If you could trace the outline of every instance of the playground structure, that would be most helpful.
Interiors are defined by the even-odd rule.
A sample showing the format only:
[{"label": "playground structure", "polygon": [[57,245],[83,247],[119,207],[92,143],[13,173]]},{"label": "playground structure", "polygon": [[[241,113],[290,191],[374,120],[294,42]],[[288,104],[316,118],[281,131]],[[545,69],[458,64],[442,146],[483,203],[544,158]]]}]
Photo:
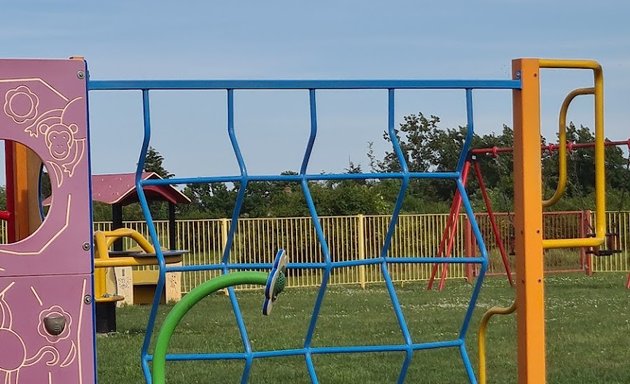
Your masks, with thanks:
[{"label": "playground structure", "polygon": [[[471,150],[462,171],[463,185],[467,185],[470,167],[474,169],[474,175],[481,192],[495,242],[498,249],[506,276],[510,287],[514,285],[511,268],[509,263],[507,248],[500,233],[490,199],[487,192],[480,164],[477,160],[479,156],[489,156],[496,158],[503,154],[511,154],[515,148],[497,146],[489,148],[475,148]],[[574,143],[566,140],[566,119],[568,107],[575,96],[594,93],[592,88],[580,88],[569,93],[562,104],[559,120],[559,140],[566,142],[564,146],[555,144],[541,145],[541,152],[559,152],[559,176],[557,185],[553,194],[549,199],[543,200],[543,207],[547,208],[558,202],[565,193],[567,185],[567,156],[571,151],[582,148],[593,148],[595,143]],[[588,247],[581,250],[580,263],[580,268],[591,276],[593,272],[593,257],[608,256],[621,252],[619,228],[609,228],[606,233],[606,240],[602,246]],[[446,227],[443,232],[438,250],[438,257],[450,257],[455,240],[461,207],[461,197],[456,190],[449,214]],[[444,288],[448,274],[448,265],[442,265],[437,263],[433,266],[427,288],[432,289],[440,266],[442,266],[438,287],[439,291]],[[580,232],[582,237],[587,237],[593,234],[590,210],[581,214]],[[604,146],[610,147],[626,146],[630,151],[630,139],[626,140],[605,141]],[[472,256],[474,246],[470,235],[466,231],[465,249],[465,256]],[[475,272],[472,265],[467,265],[466,276],[469,281],[473,278]],[[627,167],[630,168],[630,158]]]},{"label": "playground structure", "polygon": [[[11,384],[38,382],[61,383],[70,382],[87,383],[95,381],[93,305],[93,267],[113,266],[116,262],[105,252],[93,264],[90,210],[90,186],[87,122],[87,91],[136,91],[142,94],[144,137],[136,172],[136,188],[153,243],[144,244],[143,249],[158,256],[159,276],[141,354],[141,364],[147,383],[162,383],[165,361],[238,359],[245,362],[241,382],[248,381],[253,360],[281,356],[303,356],[311,382],[319,382],[313,355],[383,352],[397,352],[405,355],[397,381],[402,383],[416,351],[449,348],[457,350],[470,383],[478,382],[468,356],[467,339],[472,314],[487,270],[488,254],[465,189],[464,173],[474,129],[473,93],[488,89],[509,90],[513,92],[514,132],[516,296],[519,383],[545,383],[545,359],[543,249],[600,246],[606,241],[603,108],[603,79],[601,67],[593,61],[514,59],[512,80],[300,81],[87,81],[86,63],[82,60],[6,60],[0,68],[0,89],[5,105],[0,118],[3,138],[29,147],[51,171],[52,202],[44,222],[20,241],[0,245],[0,301],[4,317],[0,330],[5,352],[0,353],[0,374]],[[249,283],[266,285],[264,313],[279,291],[274,287],[285,262],[237,263],[231,259],[230,250],[248,184],[263,181],[297,183],[302,189],[323,254],[323,261],[308,263],[289,263],[286,268],[319,269],[323,275],[302,349],[257,351],[252,348],[233,285]],[[587,69],[594,72],[596,201],[595,230],[592,237],[552,240],[542,238],[542,190],[541,175],[539,73],[541,68]],[[240,171],[238,175],[144,180],[141,176],[151,136],[150,92],[154,90],[209,90],[225,90],[227,102],[227,130]],[[388,94],[387,130],[401,167],[398,173],[313,174],[307,171],[317,132],[317,90],[346,90],[350,89],[380,90]],[[238,181],[240,185],[225,251],[218,265],[167,266],[168,253],[161,248],[144,191],[147,186]],[[298,175],[249,175],[236,135],[234,92],[249,90],[303,90],[309,97],[311,131]],[[309,189],[310,180],[395,179],[401,184],[380,256],[354,261],[333,262]],[[312,339],[331,272],[335,269],[368,265],[379,265],[404,343],[391,345],[312,346]],[[243,351],[212,354],[166,354],[172,328],[159,333],[155,354],[148,353],[167,272],[185,272],[194,270],[222,270],[221,280],[213,280],[173,309],[173,319],[166,327],[173,327],[189,307],[215,289],[227,288],[243,345]],[[455,170],[446,172],[412,172],[408,168],[395,134],[396,91],[407,89],[460,89],[466,101],[467,136]],[[437,178],[452,180],[477,242],[479,255],[468,257],[419,256],[393,257],[387,254],[410,179]],[[411,337],[388,267],[397,263],[476,264],[479,270],[457,339],[417,342]],[[31,213],[35,208],[31,201],[10,207],[8,217],[16,217],[20,208]],[[105,234],[97,236],[99,253],[110,248]],[[270,276],[265,273],[238,275],[244,270],[271,270]]]},{"label": "playground structure", "polygon": [[[94,234],[95,250],[95,273],[96,331],[99,333],[116,332],[116,307],[120,304],[147,304],[152,300],[157,282],[157,271],[149,270],[133,270],[131,267],[158,265],[153,245],[141,233],[123,227],[123,206],[137,202],[137,194],[135,188],[135,174],[121,174],[93,175],[91,179],[92,183],[92,201],[104,203],[112,206],[112,231],[98,231]],[[191,202],[184,194],[171,186],[145,187],[145,191],[150,201],[160,200],[168,202],[168,215],[171,229],[168,234],[168,245],[175,246],[175,204]],[[180,274],[167,274],[168,282],[163,293],[163,302],[178,301],[181,297]],[[167,264],[181,263],[182,255],[187,251],[171,249],[163,250]],[[160,178],[157,174],[150,172],[142,172],[141,179]],[[124,250],[124,239],[130,240]]]},{"label": "playground structure", "polygon": [[[138,266],[157,265],[155,247],[143,236],[137,231],[126,228],[119,228],[112,231],[98,231],[94,233],[95,258],[94,263],[94,295],[96,306],[96,331],[100,333],[112,332],[116,330],[116,318],[115,314],[117,302],[125,300],[124,296],[117,294],[118,284],[105,276],[110,267],[128,267],[128,276],[133,276],[131,267]],[[165,285],[165,298],[176,302],[181,296],[179,289],[178,276],[171,273],[168,279],[169,284]],[[141,250],[113,251],[109,250],[115,242],[124,238],[131,238]],[[185,252],[180,250],[162,250],[166,264],[181,264],[182,256]],[[133,295],[134,280],[127,282],[131,290],[130,294]]]},{"label": "playground structure", "polygon": [[[596,143],[574,143],[566,139],[567,116],[570,104],[579,95],[594,95],[596,88],[578,88],[568,93],[561,106],[558,121],[558,144],[541,145],[541,152],[546,151],[552,153],[557,151],[559,160],[558,167],[559,172],[557,185],[553,194],[550,198],[543,200],[543,208],[547,208],[558,202],[565,193],[567,185],[567,158],[569,153],[575,149],[595,147]],[[491,226],[494,237],[509,284],[514,285],[510,266],[506,249],[496,222],[495,215],[485,185],[480,165],[477,160],[478,156],[491,156],[495,158],[502,154],[511,154],[515,148],[493,146],[492,148],[475,148],[471,150],[462,171],[462,178],[465,187],[467,182],[470,168],[473,167],[475,177],[480,189]],[[438,251],[438,257],[450,257],[458,224],[461,207],[461,195],[456,191],[451,208],[448,221],[442,236]],[[580,261],[582,267],[588,274],[592,274],[592,256],[608,256],[621,252],[618,229],[614,232],[607,231],[606,235],[605,248],[598,247],[588,247]],[[593,232],[590,215],[584,215],[581,225],[582,237],[592,236]],[[442,266],[438,289],[443,290],[448,272],[448,263]],[[614,141],[606,140],[603,146],[626,146],[630,151],[630,139],[623,141]],[[432,289],[440,264],[434,264],[427,288]],[[466,256],[471,255],[473,247],[469,238],[466,238]],[[467,265],[467,277],[470,281],[473,274],[472,265]],[[630,157],[626,166],[630,169]],[[630,286],[630,282],[625,285]]]}]

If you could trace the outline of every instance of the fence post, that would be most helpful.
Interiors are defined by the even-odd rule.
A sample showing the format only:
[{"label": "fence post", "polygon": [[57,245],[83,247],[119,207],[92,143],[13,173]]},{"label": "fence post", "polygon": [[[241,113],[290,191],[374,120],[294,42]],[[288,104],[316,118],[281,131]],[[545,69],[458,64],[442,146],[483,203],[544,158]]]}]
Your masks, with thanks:
[{"label": "fence post", "polygon": [[[365,260],[365,228],[364,226],[365,218],[363,214],[358,214],[357,217],[358,256],[358,260]],[[361,288],[365,289],[366,283],[366,272],[365,265],[359,265],[359,281]]]},{"label": "fence post", "polygon": [[[228,234],[228,224],[229,220],[226,218],[222,218],[220,219],[221,241],[221,255],[225,255],[226,251],[228,252],[230,251],[225,248],[227,248]],[[221,289],[222,293],[226,296],[229,296],[229,292],[226,287],[226,289]]]},{"label": "fence post", "polygon": [[[581,212],[583,216],[582,224],[581,228],[583,236],[586,237],[592,232],[592,212],[589,210],[585,210]],[[594,266],[594,261],[592,257],[592,252],[587,252],[586,248],[582,247],[580,252],[584,252],[585,256],[586,270],[588,276],[592,276],[594,272],[593,270]],[[592,250],[592,247],[589,247],[589,251]]]},{"label": "fence post", "polygon": [[220,218],[221,239],[221,250],[222,254],[225,254],[226,250],[227,243],[228,237],[228,219],[226,218],[222,218],[221,220]]},{"label": "fence post", "polygon": [[[472,228],[471,224],[470,219],[466,218],[466,224],[464,233],[465,237],[464,243],[465,253],[465,257],[473,257],[474,253],[472,244],[473,244]],[[468,283],[472,283],[473,279],[477,272],[475,266],[471,263],[466,263],[466,279]]]}]

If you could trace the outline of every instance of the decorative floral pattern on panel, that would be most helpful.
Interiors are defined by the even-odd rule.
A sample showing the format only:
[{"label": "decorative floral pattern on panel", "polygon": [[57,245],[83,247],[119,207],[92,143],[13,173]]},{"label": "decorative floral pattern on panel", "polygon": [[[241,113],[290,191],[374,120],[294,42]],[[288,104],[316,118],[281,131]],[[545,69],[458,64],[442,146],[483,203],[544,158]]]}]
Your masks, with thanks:
[{"label": "decorative floral pattern on panel", "polygon": [[83,104],[79,102],[82,98],[70,100],[57,92],[54,92],[65,105],[61,108],[56,108],[40,111],[40,99],[34,89],[23,84],[7,91],[4,98],[4,113],[19,125],[26,126],[24,130],[31,138],[43,139],[51,158],[45,160],[46,166],[54,173],[57,187],[62,185],[65,177],[72,177],[76,167],[86,153],[86,137],[78,137],[79,129],[77,122],[71,120],[70,116],[76,115],[77,108],[84,108]]},{"label": "decorative floral pattern on panel", "polygon": [[5,95],[4,110],[6,114],[10,117],[18,124],[22,124],[36,118],[38,114],[39,99],[37,95],[32,92],[27,86],[18,86],[17,88],[9,90]]}]

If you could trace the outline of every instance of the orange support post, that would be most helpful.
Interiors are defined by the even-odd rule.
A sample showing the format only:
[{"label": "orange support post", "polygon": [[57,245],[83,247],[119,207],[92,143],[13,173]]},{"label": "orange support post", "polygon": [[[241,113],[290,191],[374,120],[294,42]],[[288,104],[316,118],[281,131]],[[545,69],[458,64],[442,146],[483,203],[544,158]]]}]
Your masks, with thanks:
[{"label": "orange support post", "polygon": [[15,230],[15,241],[21,240],[27,237],[35,231],[41,224],[41,220],[39,212],[39,172],[41,165],[41,160],[32,150],[21,144],[14,142],[12,150],[13,164],[13,207]]},{"label": "orange support post", "polygon": [[516,286],[517,324],[518,384],[540,384],[546,382],[545,337],[543,238],[542,191],[541,181],[540,116],[540,102],[539,59],[516,59],[512,64],[514,79],[521,79],[522,89],[513,91],[514,154],[515,236],[517,282]]}]

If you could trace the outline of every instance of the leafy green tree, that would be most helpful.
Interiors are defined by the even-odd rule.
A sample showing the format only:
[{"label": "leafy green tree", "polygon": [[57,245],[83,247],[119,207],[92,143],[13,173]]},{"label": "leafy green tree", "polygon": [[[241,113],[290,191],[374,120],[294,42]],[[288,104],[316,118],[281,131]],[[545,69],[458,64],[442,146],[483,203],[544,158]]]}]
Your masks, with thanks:
[{"label": "leafy green tree", "polygon": [[[356,179],[348,179],[344,180],[329,180],[314,184],[311,189],[315,202],[317,208],[320,215],[330,215],[380,214],[390,213],[393,204],[387,203],[382,193],[383,189],[379,187],[379,183],[370,180]],[[363,173],[361,166],[350,161],[348,167],[344,170],[350,174]]]},{"label": "leafy green tree", "polygon": [[6,196],[6,187],[4,186],[0,186],[0,210],[6,210],[7,205]]},{"label": "leafy green tree", "polygon": [[164,158],[154,147],[150,146],[147,151],[146,158],[145,156],[144,170],[147,172],[154,172],[164,179],[168,179],[173,177],[175,175],[166,170],[163,164],[164,162]]},{"label": "leafy green tree", "polygon": [[[401,146],[403,158],[410,170],[418,172],[451,171],[455,169],[466,137],[466,127],[446,128],[440,127],[440,117],[419,113],[405,116],[396,133]],[[309,181],[309,191],[320,215],[390,214],[401,188],[401,181],[392,179],[374,180],[348,180]],[[309,215],[301,184],[294,182],[250,182],[246,189],[244,202],[240,213],[240,217],[280,217]],[[239,183],[229,184],[216,183],[205,185],[187,185],[183,192],[192,199],[192,204],[180,207],[181,217],[194,218],[208,217],[212,218],[231,217],[239,188]],[[511,211],[513,207],[513,156],[509,153],[498,155],[477,155],[476,159],[482,170],[484,182],[496,211]],[[566,197],[554,209],[592,209],[592,195],[594,187],[593,149],[574,149],[569,156],[569,186]],[[455,193],[455,184],[452,180],[416,179],[410,183],[403,205],[403,212],[412,213],[447,212]],[[607,149],[607,180],[611,196],[615,196],[616,201],[624,201],[623,195],[614,191],[629,190],[630,171],[626,168],[628,163],[621,149],[612,147]],[[510,127],[503,125],[500,132],[473,136],[472,148],[514,147],[514,134]],[[550,196],[558,182],[557,151],[543,151],[542,156],[545,196]],[[401,164],[393,149],[378,159],[369,143],[368,150],[369,166],[372,172],[397,172],[401,170]],[[594,136],[589,127],[570,125],[567,129],[567,139],[574,143],[593,142]],[[480,189],[471,169],[468,179],[468,194],[475,209],[484,210]],[[363,173],[361,165],[349,162],[346,173]],[[156,150],[151,156],[160,169],[163,159]],[[391,144],[391,139],[386,132],[382,137]],[[541,146],[547,141],[541,137]],[[296,172],[284,172],[285,176]]]},{"label": "leafy green tree", "polygon": [[[594,209],[595,174],[594,155],[594,148],[569,148],[567,155],[567,187],[565,195],[559,203],[550,209],[570,210],[579,209]],[[605,151],[606,184],[608,196],[612,197],[608,203],[608,209],[619,209],[630,206],[627,202],[623,201],[624,191],[630,192],[630,171],[628,167],[628,159],[624,157],[623,150],[616,146],[608,146]],[[551,196],[557,185],[559,156],[558,151],[547,152],[543,156],[543,179],[546,192],[544,196]],[[566,128],[567,136],[567,142],[579,144],[592,143],[596,140],[594,134],[587,125],[578,127],[571,122]]]},{"label": "leafy green tree", "polygon": [[[404,120],[396,131],[396,136],[401,148],[403,159],[406,163],[409,170],[415,172],[445,172],[455,170],[466,136],[466,127],[440,129],[440,118],[433,115],[427,118],[423,113],[404,116]],[[403,207],[404,211],[416,211],[434,203],[452,199],[455,191],[455,184],[452,180],[426,179],[414,179],[409,186],[407,195]],[[386,153],[383,160],[374,159],[372,153],[368,153],[373,171],[380,172],[396,172],[402,169],[398,156],[393,150]],[[395,198],[391,193],[398,193],[400,186],[395,182],[385,182],[389,198]],[[384,140],[391,142],[389,135],[386,131],[383,136]]]},{"label": "leafy green tree", "polygon": [[[148,172],[154,172],[164,178],[172,178],[174,175],[169,172],[164,166],[164,158],[155,148],[150,147],[147,152],[144,170]],[[168,207],[167,202],[159,201],[153,201],[148,204],[153,220],[163,220],[168,218]],[[108,221],[112,219],[111,207],[109,205],[95,202],[93,204],[93,220],[98,221]],[[123,217],[127,220],[144,220],[144,216],[142,212],[139,204],[131,204],[123,207]]]},{"label": "leafy green tree", "polygon": [[[448,128],[439,127],[440,119],[436,116],[427,117],[420,113],[416,115],[405,116],[396,134],[401,146],[403,158],[411,171],[425,172],[448,171],[455,169],[465,139],[466,127]],[[576,148],[568,153],[568,184],[565,198],[551,209],[592,209],[594,200],[592,196],[595,190],[594,163],[594,152],[592,148]],[[497,155],[476,155],[476,159],[482,170],[483,178],[494,208],[501,211],[511,211],[513,204],[513,156],[509,153]],[[403,210],[407,212],[432,212],[435,208],[450,204],[455,190],[453,182],[442,180],[414,180],[409,187],[409,192],[403,204]],[[606,166],[608,191],[611,196],[616,196],[615,191],[630,191],[630,173],[628,160],[621,149],[617,147],[607,147],[606,152]],[[541,155],[543,168],[543,186],[546,196],[551,196],[556,187],[558,178],[558,151],[543,151]],[[473,139],[473,148],[513,147],[514,143],[513,129],[504,125],[500,134],[492,133],[481,136],[474,134]],[[374,154],[371,144],[368,149],[371,169],[375,172],[395,172],[401,169],[400,162],[393,150],[386,153],[383,159],[378,159]],[[567,128],[567,141],[574,143],[594,143],[594,134],[587,126],[576,127],[572,122]],[[377,183],[379,189],[388,202],[394,202],[401,184],[394,180],[382,180]],[[469,196],[474,205],[481,208],[483,204],[478,184],[472,174],[469,175],[467,188]],[[386,132],[383,137],[386,141],[391,142],[390,136]],[[624,200],[622,193],[618,199],[620,207]],[[541,145],[546,145],[546,139],[541,136]]]},{"label": "leafy green tree", "polygon": [[211,183],[209,184],[189,184],[184,188],[183,193],[190,198],[191,203],[179,207],[181,218],[224,218],[231,217],[232,212],[236,198],[236,194],[234,190],[230,190],[226,184],[222,183]]}]

